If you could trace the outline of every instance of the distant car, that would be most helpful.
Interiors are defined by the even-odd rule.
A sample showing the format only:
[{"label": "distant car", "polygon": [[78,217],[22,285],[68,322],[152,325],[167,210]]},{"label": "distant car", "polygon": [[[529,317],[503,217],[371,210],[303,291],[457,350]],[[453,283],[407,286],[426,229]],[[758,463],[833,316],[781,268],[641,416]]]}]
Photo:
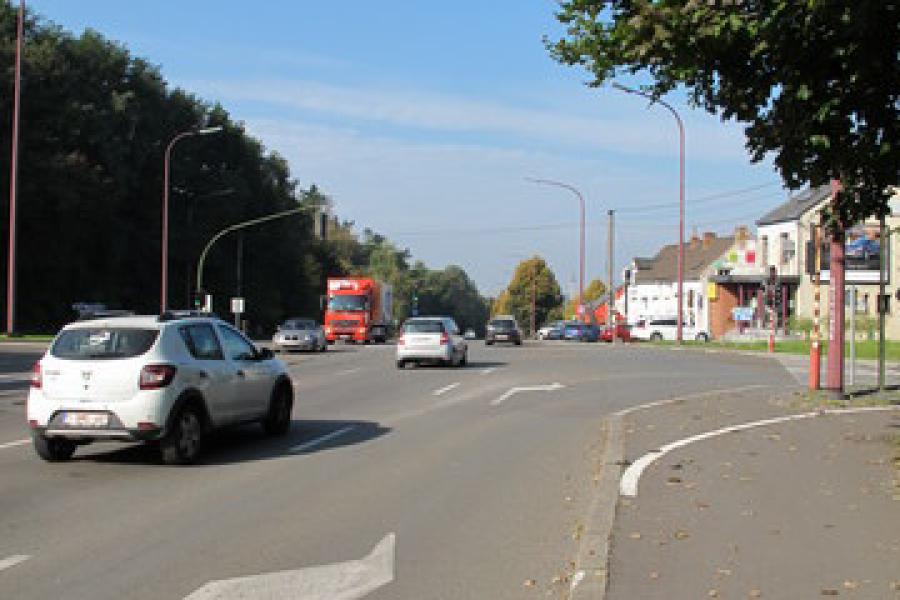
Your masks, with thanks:
[{"label": "distant car", "polygon": [[[631,332],[632,338],[644,341],[673,341],[677,339],[677,318],[665,317],[667,318],[656,318],[640,321],[632,327]],[[709,333],[705,330],[694,327],[683,325],[682,332],[682,339],[708,342],[710,338]]]},{"label": "distant car", "polygon": [[407,320],[403,326],[396,347],[396,367],[402,369],[408,364],[436,363],[451,366],[465,366],[467,362],[467,344],[454,320],[449,317],[415,317]]},{"label": "distant car", "polygon": [[284,364],[268,348],[259,349],[234,327],[214,317],[165,313],[160,316],[133,316],[81,321],[63,327],[33,370],[27,405],[27,419],[36,453],[46,461],[64,461],[70,459],[79,445],[112,440],[153,442],[166,464],[188,464],[198,459],[206,434],[222,426],[259,421],[267,433],[280,436],[290,429],[294,389]]},{"label": "distant car", "polygon": [[615,339],[628,342],[632,339],[630,327],[626,324],[622,323],[618,323],[611,327],[607,326],[602,328],[600,335],[600,341],[607,342],[612,342],[613,330],[615,330]]},{"label": "distant car", "polygon": [[599,337],[599,330],[596,326],[582,323],[570,323],[565,324],[563,331],[563,339],[571,341],[592,342],[598,341]]},{"label": "distant car", "polygon": [[545,325],[538,330],[537,338],[540,340],[557,340],[562,339],[564,322],[562,321],[556,321]]},{"label": "distant car", "polygon": [[522,335],[517,323],[513,317],[504,315],[495,318],[488,322],[486,328],[485,345],[492,345],[497,342],[506,342],[518,345],[522,345]]},{"label": "distant car", "polygon": [[284,351],[301,350],[325,352],[328,346],[324,329],[312,319],[298,318],[292,318],[279,325],[272,339],[273,348],[277,351]]},{"label": "distant car", "polygon": [[467,340],[477,340],[477,335],[473,328],[468,328],[464,333],[464,338]]}]

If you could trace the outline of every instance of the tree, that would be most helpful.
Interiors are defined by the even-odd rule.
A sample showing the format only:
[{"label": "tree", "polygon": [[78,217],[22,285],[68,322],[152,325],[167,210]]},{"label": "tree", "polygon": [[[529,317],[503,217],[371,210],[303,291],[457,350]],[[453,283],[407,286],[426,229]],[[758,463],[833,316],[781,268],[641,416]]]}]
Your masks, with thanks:
[{"label": "tree", "polygon": [[827,0],[722,0],[715,2],[695,0],[564,0],[556,17],[567,27],[567,36],[547,46],[560,63],[583,66],[594,76],[591,85],[598,86],[622,72],[650,74],[652,82],[643,89],[657,98],[681,85],[687,88],[692,103],[714,114],[746,124],[746,145],[754,162],[771,153],[786,185],[794,190],[806,184],[816,186],[838,178],[844,187],[831,218],[834,227],[886,212],[889,187],[897,183],[900,76],[897,45],[900,10],[896,2],[880,0],[831,1]]},{"label": "tree", "polygon": [[519,263],[508,286],[495,302],[495,314],[512,314],[520,324],[531,324],[532,298],[534,298],[535,314],[535,325],[537,329],[547,321],[548,315],[552,310],[561,306],[563,299],[559,285],[552,271],[542,258],[536,256]]},{"label": "tree", "polygon": [[[600,279],[593,279],[585,289],[583,303],[588,304],[593,303],[600,299],[606,292],[606,283]],[[574,297],[567,302],[563,313],[567,319],[576,316],[578,299]]]}]

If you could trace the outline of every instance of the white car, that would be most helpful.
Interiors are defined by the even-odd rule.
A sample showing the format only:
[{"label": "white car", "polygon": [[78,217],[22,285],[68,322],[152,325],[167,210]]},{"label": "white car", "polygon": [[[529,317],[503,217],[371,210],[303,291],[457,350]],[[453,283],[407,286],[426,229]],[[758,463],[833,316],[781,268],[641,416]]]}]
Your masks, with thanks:
[{"label": "white car", "polygon": [[287,320],[279,326],[272,339],[272,344],[275,351],[286,351],[299,350],[325,352],[328,346],[324,329],[312,319],[295,318]]},{"label": "white car", "polygon": [[[666,317],[668,318],[657,318],[640,321],[631,328],[631,338],[644,341],[663,341],[661,340],[674,341],[677,339],[677,318]],[[694,340],[708,342],[710,337],[707,331],[697,328],[688,326],[683,324],[682,329],[682,340]]]},{"label": "white car", "polygon": [[259,349],[238,330],[214,317],[167,313],[160,316],[135,316],[78,321],[63,328],[34,368],[27,406],[27,418],[36,452],[47,461],[69,460],[78,445],[104,440],[157,442],[164,463],[185,464],[196,461],[206,434],[216,428],[246,422],[260,422],[268,434],[284,434],[290,429],[294,390],[284,364],[267,349]]},{"label": "white car", "polygon": [[467,343],[454,320],[448,317],[417,317],[406,320],[396,343],[396,366],[403,369],[407,363],[419,364],[428,362],[456,366],[463,366],[467,364]]}]

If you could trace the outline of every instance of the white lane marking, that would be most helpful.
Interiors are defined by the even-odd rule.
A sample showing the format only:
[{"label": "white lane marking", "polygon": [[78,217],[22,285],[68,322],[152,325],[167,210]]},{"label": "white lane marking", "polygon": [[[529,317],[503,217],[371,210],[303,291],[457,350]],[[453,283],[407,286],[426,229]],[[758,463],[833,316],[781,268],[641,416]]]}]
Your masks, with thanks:
[{"label": "white lane marking", "polygon": [[351,368],[340,371],[338,371],[335,375],[339,376],[344,375],[348,375],[362,370],[358,367],[355,368]]},{"label": "white lane marking", "polygon": [[368,555],[362,559],[292,570],[214,581],[208,583],[187,596],[184,600],[232,600],[236,598],[251,600],[290,598],[309,600],[356,600],[392,582],[394,578],[395,544],[395,533],[390,533],[381,540]]},{"label": "white lane marking", "polygon": [[735,388],[719,389],[689,394],[657,401],[650,402],[627,408],[618,411],[613,414],[623,417],[633,412],[641,411],[650,408],[671,404],[679,403],[689,399],[695,399],[718,394],[729,393],[738,393],[766,387],[776,387],[765,384],[754,384]]},{"label": "white lane marking", "polygon": [[31,558],[31,555],[14,555],[0,560],[0,571],[10,568],[19,564]]},{"label": "white lane marking", "polygon": [[435,396],[440,396],[447,392],[451,391],[460,385],[460,382],[455,382],[439,389],[434,391],[433,394]]},{"label": "white lane marking", "polygon": [[30,381],[32,374],[31,372],[20,372],[16,373],[0,373],[0,381]]},{"label": "white lane marking", "polygon": [[482,376],[483,375],[488,375],[494,372],[496,370],[495,366],[490,368],[486,368],[481,371]]},{"label": "white lane marking", "polygon": [[319,437],[308,442],[294,446],[289,449],[289,452],[301,452],[312,448],[352,431],[356,427],[352,426],[348,426]]},{"label": "white lane marking", "polygon": [[822,415],[839,415],[869,412],[900,410],[899,406],[873,406],[847,409],[830,409],[790,415],[745,423],[706,432],[672,442],[642,456],[630,465],[623,474],[620,481],[620,492],[622,496],[633,497],[637,495],[638,482],[645,468],[669,452],[696,442],[719,436],[728,433],[738,432],[754,428],[796,420],[806,419]]},{"label": "white lane marking", "polygon": [[14,441],[0,444],[0,449],[10,448],[27,444],[32,441],[29,439],[21,439]]},{"label": "white lane marking", "polygon": [[553,391],[561,389],[566,386],[555,381],[555,383],[547,385],[524,386],[512,388],[500,396],[491,401],[491,406],[497,406],[514,395],[521,392],[536,391]]}]

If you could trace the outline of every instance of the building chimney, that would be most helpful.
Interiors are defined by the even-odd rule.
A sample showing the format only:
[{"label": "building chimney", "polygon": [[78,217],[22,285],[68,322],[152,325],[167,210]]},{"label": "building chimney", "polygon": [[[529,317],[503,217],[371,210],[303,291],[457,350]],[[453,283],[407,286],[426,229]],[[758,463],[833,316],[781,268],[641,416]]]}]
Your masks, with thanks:
[{"label": "building chimney", "polygon": [[690,239],[689,246],[691,249],[695,249],[699,246],[700,242],[700,237],[695,233],[693,233]]},{"label": "building chimney", "polygon": [[741,242],[745,241],[749,239],[749,232],[747,227],[743,225],[735,227],[735,239],[737,242]]},{"label": "building chimney", "polygon": [[702,245],[703,249],[708,249],[716,238],[715,232],[704,232],[702,241]]}]

